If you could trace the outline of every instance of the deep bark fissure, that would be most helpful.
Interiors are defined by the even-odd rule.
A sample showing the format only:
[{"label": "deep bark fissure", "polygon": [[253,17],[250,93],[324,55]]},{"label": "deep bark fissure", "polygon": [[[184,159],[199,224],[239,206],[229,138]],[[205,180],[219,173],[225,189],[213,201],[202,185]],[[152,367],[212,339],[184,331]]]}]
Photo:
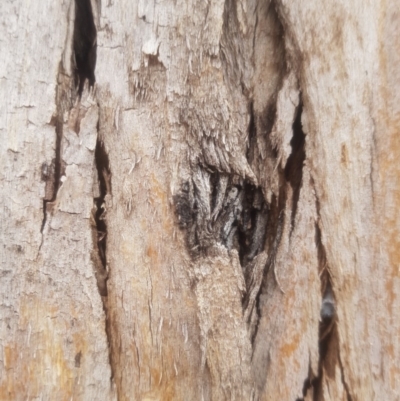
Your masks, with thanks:
[{"label": "deep bark fissure", "polygon": [[347,401],[353,401],[353,397],[351,395],[350,389],[348,384],[345,379],[344,371],[342,362],[340,356],[340,351],[339,354],[339,360],[341,376],[341,380],[346,393],[347,399]]},{"label": "deep bark fissure", "polygon": [[107,214],[108,199],[111,194],[111,177],[109,160],[103,144],[98,138],[95,150],[95,164],[97,172],[99,188],[99,196],[94,199],[94,208],[93,215],[95,224],[94,247],[95,251],[97,254],[92,257],[95,265],[97,280],[99,291],[102,296],[107,296],[107,259],[106,254],[107,232],[107,226],[106,222]]},{"label": "deep bark fissure", "polygon": [[[240,252],[242,266],[246,266],[250,262],[261,252],[264,250],[267,239],[267,230],[271,216],[270,212],[271,206],[266,202],[264,194],[261,187],[250,186],[249,189],[254,191],[253,198],[249,204],[255,204],[251,210],[252,214],[252,221],[254,229],[249,236],[244,229],[241,238],[241,248],[247,250],[247,252]],[[247,161],[251,164],[252,160],[257,144],[257,139],[254,108],[253,102],[250,102],[249,107],[250,118],[248,130],[248,141],[249,145],[246,154]],[[251,194],[248,190],[248,199]]]},{"label": "deep bark fissure", "polygon": [[[99,124],[97,124],[97,140],[95,150],[94,159],[95,167],[97,172],[98,192],[98,196],[93,199],[94,208],[92,213],[94,224],[92,224],[93,242],[93,251],[91,257],[94,266],[98,290],[101,296],[105,318],[105,329],[108,345],[108,354],[111,373],[110,381],[112,382],[114,377],[114,369],[111,346],[111,333],[107,302],[108,291],[107,288],[108,272],[107,253],[107,210],[111,205],[111,174],[109,158],[104,144],[99,138]],[[85,86],[85,82],[88,81],[89,90],[93,87],[96,80],[95,76],[95,72],[97,48],[97,34],[91,2],[90,0],[75,0],[75,15],[73,41],[73,49],[74,81],[75,89],[80,99]],[[80,121],[78,118],[77,122],[79,125]],[[79,133],[79,126],[77,130]]]},{"label": "deep bark fissure", "polygon": [[[315,224],[315,239],[318,255],[319,273],[321,284],[321,295],[322,299],[318,332],[318,372],[313,372],[310,364],[308,375],[304,382],[302,391],[303,397],[295,401],[304,401],[309,391],[312,390],[312,397],[314,401],[319,401],[323,398],[322,387],[326,369],[331,369],[336,362],[332,354],[339,353],[338,331],[336,325],[336,303],[327,262],[326,252],[322,243],[320,226]],[[290,144],[292,151],[288,158],[283,172],[286,182],[290,184],[292,191],[291,223],[289,236],[291,237],[295,227],[301,190],[303,186],[303,166],[306,159],[306,136],[302,127],[303,100],[301,88],[299,88],[299,102],[295,112],[295,118],[292,127],[293,134]],[[286,49],[292,48],[289,54],[284,55],[287,63],[293,65],[290,60],[302,59],[299,49],[295,46],[296,55],[292,54],[293,48],[290,43],[296,43],[290,29],[281,14],[281,5],[272,0],[271,4],[275,10],[284,32],[283,39],[286,43]],[[316,201],[317,215],[320,216],[319,203],[318,198]],[[342,378],[343,382],[343,371],[341,366]]]},{"label": "deep bark fissure", "polygon": [[[46,182],[45,191],[45,196],[43,199],[43,217],[40,232],[43,233],[47,217],[48,206],[55,201],[60,184],[60,180],[65,168],[62,161],[61,154],[61,146],[63,135],[64,113],[72,109],[76,96],[71,86],[71,80],[64,70],[63,62],[60,62],[57,80],[56,97],[56,115],[52,117],[50,124],[55,126],[55,132],[56,136],[55,145],[55,156],[50,164],[42,163],[41,179]],[[96,32],[90,0],[75,0],[75,15],[73,39],[73,56],[72,64],[75,65],[74,82],[80,98],[84,85],[86,78],[89,82],[89,86],[93,86],[95,79],[94,73],[96,58]]]},{"label": "deep bark fissure", "polygon": [[107,207],[107,201],[106,196],[111,194],[111,176],[109,160],[104,145],[98,138],[95,151],[95,163],[97,171],[99,186],[99,197],[93,199],[96,207],[94,216],[95,218],[97,233],[97,238],[99,254],[103,267],[106,271],[107,260],[106,255],[107,229],[106,219]]},{"label": "deep bark fissure", "polygon": [[[319,349],[318,372],[316,378],[310,370],[309,376],[305,381],[303,389],[304,398],[312,387],[314,401],[319,401],[322,396],[322,387],[324,378],[324,374],[332,369],[336,363],[340,364],[339,351],[339,347],[338,334],[336,324],[336,303],[333,291],[330,275],[328,269],[325,249],[322,243],[321,236],[321,231],[317,223],[315,226],[315,239],[318,255],[319,267],[319,271],[321,282],[321,292],[322,300],[320,313],[319,338],[318,351]],[[317,200],[317,210],[319,216],[319,204]],[[342,367],[340,366],[341,372],[343,377]],[[342,376],[342,380],[345,386],[344,380]]]},{"label": "deep bark fissure", "polygon": [[[297,400],[295,401],[304,401],[304,397],[306,397],[309,389],[313,387],[316,379],[313,374],[312,372],[311,365],[309,367],[308,377],[307,377],[304,382],[302,391],[303,397],[295,399]],[[314,401],[318,401],[316,400],[315,399],[315,393],[314,395]]]},{"label": "deep bark fissure", "polygon": [[301,119],[303,107],[301,99],[296,111],[296,116],[292,126],[293,136],[290,143],[292,151],[287,161],[284,172],[286,180],[290,183],[293,191],[293,196],[291,218],[291,222],[292,232],[295,222],[295,218],[297,213],[299,197],[302,184],[303,169],[303,165],[306,158],[305,147],[305,135],[302,129]]},{"label": "deep bark fissure", "polygon": [[[92,256],[92,260],[94,264],[98,288],[100,294],[102,298],[103,308],[105,316],[105,329],[108,345],[109,361],[111,372],[110,382],[112,382],[115,375],[111,345],[112,344],[111,337],[110,317],[108,311],[107,298],[108,294],[107,285],[108,276],[107,249],[107,207],[110,207],[111,191],[111,178],[110,161],[103,142],[98,137],[95,150],[95,165],[97,174],[99,189],[99,196],[93,199],[94,203],[93,217],[95,224],[93,231],[94,251]],[[97,132],[99,132],[99,128],[97,125]]]},{"label": "deep bark fissure", "polygon": [[75,60],[75,74],[74,78],[76,87],[77,87],[79,96],[81,96],[86,79],[88,80],[90,88],[94,85],[95,79],[95,75],[96,53],[97,49],[96,40],[97,34],[93,14],[92,6],[90,0],[75,0],[75,20],[74,27],[73,44]]},{"label": "deep bark fissure", "polygon": [[[315,224],[315,240],[318,254],[319,272],[321,283],[321,293],[322,299],[320,315],[319,342],[322,343],[332,329],[335,322],[336,314],[336,304],[330,274],[328,269],[326,253],[325,249],[322,243],[321,230],[318,224]],[[320,214],[317,205],[318,215]]]},{"label": "deep bark fissure", "polygon": [[[94,264],[98,287],[100,295],[107,296],[107,290],[106,284],[107,276],[107,262],[106,253],[107,231],[106,218],[108,195],[111,195],[111,177],[109,160],[103,143],[97,138],[94,158],[97,175],[99,196],[94,198],[94,207],[93,216],[95,225],[93,238],[94,254],[92,254],[92,260]],[[97,44],[96,39],[97,35],[91,2],[90,0],[75,0],[75,14],[73,38],[73,46],[74,84],[77,91],[77,95],[81,98],[86,80],[88,80],[89,89],[94,86],[95,78],[95,71]],[[79,134],[81,118],[77,118],[75,130]],[[99,132],[99,127],[97,124],[97,137]]]}]

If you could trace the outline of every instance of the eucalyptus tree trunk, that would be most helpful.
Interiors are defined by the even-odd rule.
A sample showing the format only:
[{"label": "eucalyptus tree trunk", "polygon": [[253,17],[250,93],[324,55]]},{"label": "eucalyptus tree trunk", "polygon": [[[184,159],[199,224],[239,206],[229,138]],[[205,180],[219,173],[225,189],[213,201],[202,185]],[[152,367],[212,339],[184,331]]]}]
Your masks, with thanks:
[{"label": "eucalyptus tree trunk", "polygon": [[329,401],[400,400],[400,136],[400,17],[398,0],[377,1],[201,0],[93,0],[39,1],[3,0],[0,5],[1,24],[0,101],[1,164],[0,377],[0,400],[280,400]]}]

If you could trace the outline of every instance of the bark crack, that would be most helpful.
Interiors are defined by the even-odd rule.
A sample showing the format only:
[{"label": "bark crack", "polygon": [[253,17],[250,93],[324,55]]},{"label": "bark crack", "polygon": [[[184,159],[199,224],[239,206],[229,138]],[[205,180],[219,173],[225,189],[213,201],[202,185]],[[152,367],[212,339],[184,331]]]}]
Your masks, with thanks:
[{"label": "bark crack", "polygon": [[[45,227],[49,205],[55,201],[60,184],[60,180],[65,168],[62,161],[61,154],[61,146],[63,135],[64,113],[71,110],[75,101],[75,94],[72,89],[70,76],[66,73],[62,62],[60,62],[57,79],[56,98],[56,113],[52,118],[49,124],[54,126],[56,134],[55,149],[55,156],[51,163],[43,163],[41,169],[41,178],[45,183],[45,195],[43,199],[43,217],[40,230],[42,235]],[[74,76],[75,86],[78,90],[78,95],[81,96],[86,78],[88,79],[90,87],[94,85],[95,79],[94,73],[96,58],[96,30],[94,22],[92,9],[90,0],[75,0],[75,17],[73,39],[73,58],[72,62],[75,66],[75,72]]]},{"label": "bark crack", "polygon": [[346,393],[347,399],[347,401],[353,401],[353,397],[351,395],[350,389],[348,384],[345,379],[344,370],[341,358],[340,357],[340,351],[339,354],[339,363],[341,375],[341,380]]},{"label": "bark crack", "polygon": [[291,222],[292,232],[294,227],[301,187],[302,187],[303,165],[306,158],[305,147],[305,135],[302,129],[301,119],[303,107],[301,99],[295,113],[296,116],[292,126],[293,135],[290,143],[292,151],[289,157],[288,157],[284,172],[286,180],[290,183],[293,191]]},{"label": "bark crack", "polygon": [[73,41],[75,64],[75,86],[77,87],[79,96],[81,96],[84,86],[86,80],[88,80],[90,88],[95,84],[95,70],[97,46],[97,34],[93,14],[92,6],[90,0],[75,0],[75,17]]},{"label": "bark crack", "polygon": [[106,254],[107,234],[107,226],[106,222],[107,214],[107,210],[111,205],[111,175],[108,156],[102,143],[98,138],[95,151],[95,164],[97,172],[97,176],[99,187],[99,191],[98,196],[94,198],[94,204],[95,206],[93,214],[95,226],[95,236],[94,251],[95,253],[92,257],[95,267],[98,286],[100,295],[107,296],[107,287],[106,283],[108,275],[107,272],[107,258]]},{"label": "bark crack", "polygon": [[[319,342],[318,347],[319,351],[318,370],[318,375],[315,377],[310,369],[309,376],[305,381],[303,389],[303,396],[306,397],[308,392],[312,390],[313,400],[316,401],[323,399],[323,391],[324,383],[333,373],[335,365],[339,364],[342,377],[341,378],[344,387],[347,393],[348,401],[352,401],[348,390],[343,378],[343,371],[340,359],[340,353],[338,335],[336,324],[337,320],[336,315],[336,304],[331,279],[329,272],[325,250],[321,240],[321,231],[317,223],[315,226],[315,240],[318,253],[319,267],[319,273],[321,281],[321,294],[322,298],[320,314],[319,335]],[[317,199],[317,211],[319,217],[319,204]]]},{"label": "bark crack", "polygon": [[[95,164],[98,182],[98,196],[94,197],[94,207],[92,215],[94,221],[92,226],[93,238],[93,246],[92,259],[94,266],[98,289],[102,299],[104,313],[105,315],[105,330],[108,344],[109,358],[111,373],[110,380],[112,384],[115,375],[114,362],[113,364],[110,318],[108,311],[108,303],[107,299],[108,293],[107,284],[109,269],[109,265],[107,259],[107,236],[108,232],[107,223],[107,212],[112,206],[112,199],[111,174],[109,158],[103,142],[98,137],[95,152]],[[99,133],[99,126],[96,131]]]},{"label": "bark crack", "polygon": [[[108,272],[107,251],[107,212],[112,206],[111,172],[109,159],[104,144],[99,138],[99,125],[97,125],[97,139],[94,158],[98,187],[93,199],[94,206],[92,214],[92,225],[93,247],[91,258],[94,266],[98,289],[101,296],[105,318],[105,330],[108,343],[109,359],[111,374],[110,380],[113,381],[114,375],[110,321],[107,304],[107,297],[108,293],[107,286]],[[76,94],[81,99],[86,83],[91,90],[95,83],[95,72],[97,48],[97,34],[91,0],[75,0],[75,15],[73,41],[73,47],[74,83]],[[79,133],[79,118],[76,129]]]}]

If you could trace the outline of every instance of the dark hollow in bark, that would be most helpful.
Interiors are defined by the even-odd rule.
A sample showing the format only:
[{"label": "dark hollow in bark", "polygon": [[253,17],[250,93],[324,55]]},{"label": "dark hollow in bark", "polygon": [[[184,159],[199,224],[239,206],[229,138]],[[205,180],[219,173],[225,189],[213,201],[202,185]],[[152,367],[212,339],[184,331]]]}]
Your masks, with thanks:
[{"label": "dark hollow in bark", "polygon": [[73,46],[75,57],[75,84],[78,89],[79,96],[81,96],[86,78],[89,82],[89,86],[93,86],[95,81],[96,48],[96,28],[94,22],[92,7],[90,1],[91,0],[75,0],[75,18],[73,42]]}]

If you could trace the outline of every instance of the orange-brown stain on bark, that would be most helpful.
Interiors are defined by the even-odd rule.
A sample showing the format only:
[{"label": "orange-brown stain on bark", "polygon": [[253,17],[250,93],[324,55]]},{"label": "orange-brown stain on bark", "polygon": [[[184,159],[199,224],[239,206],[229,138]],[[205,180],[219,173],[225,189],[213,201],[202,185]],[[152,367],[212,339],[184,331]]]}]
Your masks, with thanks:
[{"label": "orange-brown stain on bark", "polygon": [[51,318],[56,313],[57,307],[36,298],[27,297],[21,299],[19,314],[20,318],[19,329],[23,334],[25,341],[21,340],[3,345],[6,375],[0,379],[0,400],[14,400],[32,398],[38,398],[41,394],[49,393],[55,396],[60,401],[69,401],[73,395],[74,375],[65,357],[62,344],[66,328],[64,324],[58,325],[55,319]]},{"label": "orange-brown stain on bark", "polygon": [[301,335],[297,334],[293,337],[292,341],[283,343],[280,348],[280,353],[282,357],[289,358],[297,349],[299,345],[300,341],[300,336]]},{"label": "orange-brown stain on bark", "polygon": [[387,148],[380,158],[379,163],[379,174],[382,182],[381,207],[384,214],[384,218],[377,221],[380,226],[380,234],[376,242],[384,246],[388,253],[390,265],[389,274],[386,280],[386,291],[389,298],[390,307],[389,308],[390,314],[397,296],[394,287],[395,282],[400,278],[400,228],[399,224],[400,218],[400,211],[398,205],[400,205],[400,166],[398,162],[400,155],[400,143],[399,139],[400,131],[400,119],[387,121],[388,131],[387,139],[389,143]]},{"label": "orange-brown stain on bark", "polygon": [[[376,217],[377,231],[374,239],[377,265],[381,272],[385,277],[386,308],[389,318],[385,319],[390,327],[382,325],[385,341],[383,353],[390,362],[387,368],[389,383],[392,389],[398,388],[398,377],[400,377],[400,368],[397,363],[399,356],[398,351],[393,346],[393,342],[397,340],[393,324],[398,309],[399,301],[398,291],[400,276],[400,168],[399,160],[400,156],[400,107],[398,91],[400,56],[400,43],[398,39],[400,32],[400,16],[397,12],[398,5],[393,1],[389,0],[380,2],[381,11],[379,17],[379,39],[380,43],[379,52],[379,83],[377,100],[379,105],[376,121],[377,134],[375,135],[378,170],[377,174],[378,182],[376,186],[375,201],[377,210]],[[389,260],[389,266],[380,262]],[[387,336],[387,330],[392,330],[391,336]]]},{"label": "orange-brown stain on bark", "polygon": [[171,235],[173,231],[173,227],[172,214],[169,206],[167,192],[163,185],[157,178],[154,174],[152,174],[150,180],[151,185],[150,190],[150,197],[149,199],[150,205],[156,208],[158,212],[163,228],[163,233],[167,235]]},{"label": "orange-brown stain on bark", "polygon": [[157,389],[147,392],[141,397],[141,401],[160,401],[158,400],[167,401],[175,401],[176,399],[176,394],[174,388],[174,383],[168,383],[167,385]]},{"label": "orange-brown stain on bark", "polygon": [[[5,377],[1,378],[0,389],[0,400],[8,400],[17,399],[17,394],[23,394],[23,389],[17,384],[21,384],[21,382],[15,382],[14,373],[18,358],[17,346],[13,343],[11,344],[3,345],[3,354],[4,370],[7,372]],[[24,376],[22,383],[26,383],[27,378],[26,372],[19,372],[18,377]]]},{"label": "orange-brown stain on bark", "polygon": [[[162,355],[152,353],[152,342],[155,338],[152,339],[151,333],[147,332],[147,347],[143,342],[141,345],[140,360],[138,359],[134,369],[141,372],[140,374],[141,380],[151,383],[149,391],[141,392],[139,389],[138,399],[150,401],[156,400],[173,401],[177,399],[176,394],[176,380],[178,376],[173,368],[175,362],[172,355],[174,355],[172,349],[167,350],[163,348]],[[131,352],[136,356],[137,350],[137,345],[133,343],[132,344]],[[125,395],[125,397],[121,397],[122,400],[131,400],[131,398]],[[142,328],[142,333],[144,332]]]},{"label": "orange-brown stain on bark", "polygon": [[[301,339],[300,334],[302,334],[302,329],[300,332],[298,331],[292,336],[285,336],[286,339],[289,339],[289,341],[284,342],[280,345],[279,349],[279,353],[282,358],[290,358],[293,354],[298,348],[300,344]],[[289,316],[292,314],[293,306],[293,300],[295,299],[295,295],[294,286],[287,291],[284,299],[286,315]],[[302,328],[306,327],[302,323]]]},{"label": "orange-brown stain on bark", "polygon": [[398,25],[400,18],[397,14],[396,17],[387,10],[390,5],[393,9],[393,3],[384,1],[382,5],[382,13],[379,20],[380,40],[383,45],[380,48],[379,60],[381,73],[380,78],[380,84],[381,107],[378,114],[379,127],[382,132],[378,147],[379,178],[382,185],[383,193],[379,194],[382,202],[391,202],[382,204],[386,219],[380,220],[382,231],[386,234],[383,238],[389,238],[388,246],[393,278],[400,275],[400,211],[398,206],[400,202],[400,165],[398,161],[400,154],[400,109],[398,101],[397,79],[393,72],[397,71],[400,63],[400,44],[394,32],[400,33]]},{"label": "orange-brown stain on bark", "polygon": [[[382,244],[382,239],[378,239],[378,242],[385,247],[388,254],[390,264],[385,286],[388,303],[388,312],[391,317],[396,314],[394,309],[399,303],[397,289],[400,276],[400,229],[399,225],[400,217],[399,207],[400,203],[400,167],[398,161],[400,154],[400,143],[399,139],[400,131],[400,120],[387,122],[391,125],[389,133],[390,139],[389,151],[381,159],[380,174],[381,178],[384,183],[384,190],[382,196],[384,204],[384,219],[381,220],[380,233],[381,231],[384,244]],[[398,386],[397,382],[400,375],[400,369],[396,363],[390,365],[389,375],[391,388],[394,389]],[[386,348],[387,353],[394,362],[398,356],[394,351],[393,347],[389,344]],[[390,204],[385,203],[390,200]]]},{"label": "orange-brown stain on bark", "polygon": [[148,256],[149,257],[151,266],[159,266],[160,264],[160,257],[159,253],[153,244],[149,244],[146,249],[146,256]]}]

